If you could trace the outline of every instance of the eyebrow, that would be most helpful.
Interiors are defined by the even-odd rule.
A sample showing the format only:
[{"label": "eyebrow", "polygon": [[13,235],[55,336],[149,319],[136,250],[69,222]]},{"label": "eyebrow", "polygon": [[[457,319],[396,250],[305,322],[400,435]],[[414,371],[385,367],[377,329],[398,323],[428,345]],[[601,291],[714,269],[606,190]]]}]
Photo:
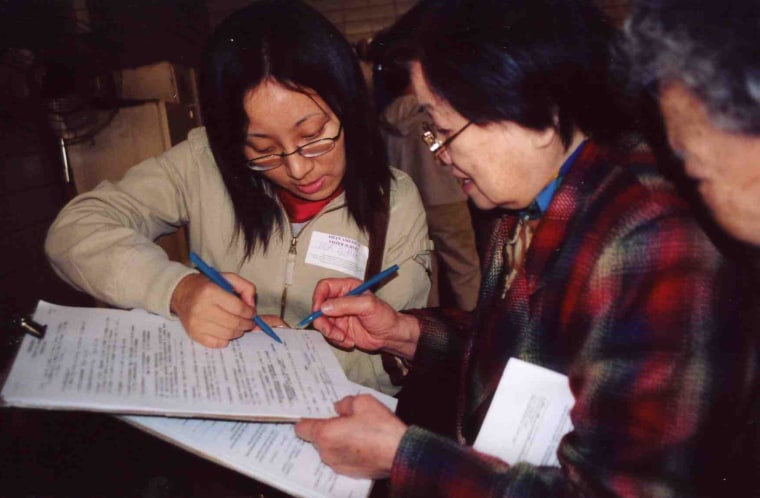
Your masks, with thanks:
[{"label": "eyebrow", "polygon": [[[300,119],[294,124],[293,128],[297,128],[302,124],[309,119],[313,117],[322,115],[327,116],[328,115],[321,111],[320,112],[316,112],[308,114]],[[270,138],[270,136],[266,134],[260,133],[247,133],[246,136],[254,138]]]}]

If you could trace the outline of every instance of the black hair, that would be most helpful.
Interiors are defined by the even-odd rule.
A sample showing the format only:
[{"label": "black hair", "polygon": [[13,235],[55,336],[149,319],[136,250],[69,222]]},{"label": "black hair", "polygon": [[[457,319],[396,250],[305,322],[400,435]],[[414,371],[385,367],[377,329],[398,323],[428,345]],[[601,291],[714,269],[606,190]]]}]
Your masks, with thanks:
[{"label": "black hair", "polygon": [[243,105],[244,97],[264,80],[271,79],[289,89],[307,94],[314,91],[324,100],[343,125],[346,154],[346,170],[343,182],[348,213],[362,230],[368,231],[375,211],[383,207],[382,193],[391,176],[382,141],[373,116],[367,88],[351,46],[334,26],[318,12],[298,0],[261,0],[235,12],[223,21],[207,40],[203,54],[200,83],[201,108],[211,149],[234,207],[236,228],[245,236],[246,258],[260,245],[265,251],[274,230],[283,230],[285,220],[278,203],[273,185],[261,174],[246,168],[243,148],[248,122]]},{"label": "black hair", "polygon": [[511,121],[537,131],[554,125],[567,148],[576,129],[601,142],[615,142],[628,137],[633,125],[613,78],[620,77],[612,62],[617,59],[611,49],[615,33],[614,27],[589,0],[422,0],[427,12],[415,35],[422,70],[432,91],[447,102],[464,117],[480,125],[502,121]]}]

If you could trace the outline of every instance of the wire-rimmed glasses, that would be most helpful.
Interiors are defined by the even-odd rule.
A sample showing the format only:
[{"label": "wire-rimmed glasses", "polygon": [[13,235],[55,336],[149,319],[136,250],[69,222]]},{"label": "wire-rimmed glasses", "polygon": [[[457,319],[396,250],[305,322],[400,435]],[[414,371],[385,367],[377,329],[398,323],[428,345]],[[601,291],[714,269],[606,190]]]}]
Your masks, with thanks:
[{"label": "wire-rimmed glasses", "polygon": [[474,122],[468,121],[463,127],[444,140],[441,140],[437,137],[434,126],[426,122],[422,124],[423,132],[421,136],[422,141],[427,145],[431,153],[432,153],[437,157],[439,157],[451,143],[457,137],[468,127]]},{"label": "wire-rimmed glasses", "polygon": [[260,172],[272,170],[282,165],[286,157],[296,154],[308,159],[319,157],[333,150],[342,132],[342,122],[337,133],[334,137],[327,137],[313,141],[296,148],[293,152],[287,153],[270,154],[250,159],[244,163],[251,170]]}]

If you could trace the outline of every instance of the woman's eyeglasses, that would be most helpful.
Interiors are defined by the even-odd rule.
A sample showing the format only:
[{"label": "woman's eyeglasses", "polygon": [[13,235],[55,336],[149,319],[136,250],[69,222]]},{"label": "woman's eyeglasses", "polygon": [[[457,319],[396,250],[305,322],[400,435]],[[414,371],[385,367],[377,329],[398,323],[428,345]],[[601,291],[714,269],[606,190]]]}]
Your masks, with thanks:
[{"label": "woman's eyeglasses", "polygon": [[472,124],[472,121],[468,121],[465,125],[446,139],[441,141],[437,136],[433,126],[429,123],[422,123],[423,132],[421,136],[422,141],[427,145],[431,153],[432,153],[437,157],[439,157],[451,143],[457,137],[468,127]]},{"label": "woman's eyeglasses", "polygon": [[284,163],[285,158],[294,154],[298,154],[305,158],[314,158],[319,157],[333,150],[342,132],[342,122],[337,134],[333,137],[319,139],[303,145],[288,153],[271,154],[254,158],[246,161],[245,165],[251,170],[260,172],[271,170],[280,166]]}]

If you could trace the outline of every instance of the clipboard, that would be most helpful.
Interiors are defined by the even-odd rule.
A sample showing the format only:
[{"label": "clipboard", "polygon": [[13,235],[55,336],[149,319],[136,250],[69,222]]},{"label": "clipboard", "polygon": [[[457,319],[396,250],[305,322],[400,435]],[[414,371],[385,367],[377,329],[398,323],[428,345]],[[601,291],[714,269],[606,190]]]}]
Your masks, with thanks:
[{"label": "clipboard", "polygon": [[[29,336],[39,340],[44,338],[46,332],[47,326],[39,323],[28,317],[18,314],[13,314],[7,320],[8,325],[0,349],[0,389],[4,385],[17,354],[25,336]],[[0,395],[0,407],[6,406],[2,397]]]}]

